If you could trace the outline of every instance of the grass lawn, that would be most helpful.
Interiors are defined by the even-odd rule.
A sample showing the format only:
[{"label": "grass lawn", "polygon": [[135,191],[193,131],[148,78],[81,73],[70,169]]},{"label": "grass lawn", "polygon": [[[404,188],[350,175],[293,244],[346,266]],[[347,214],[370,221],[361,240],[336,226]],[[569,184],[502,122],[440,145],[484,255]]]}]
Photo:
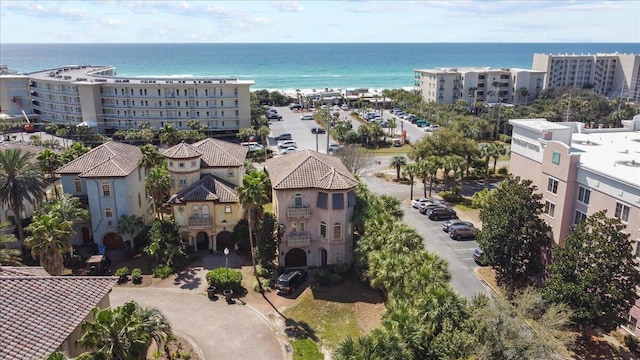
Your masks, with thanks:
[{"label": "grass lawn", "polygon": [[393,155],[405,155],[410,151],[411,147],[410,145],[404,145],[400,147],[391,147],[393,146],[376,149],[369,149],[369,150],[374,156]]},{"label": "grass lawn", "polygon": [[357,324],[355,314],[354,303],[350,302],[344,302],[330,301],[319,299],[315,299],[312,291],[306,291],[301,294],[296,303],[285,311],[285,315],[296,322],[308,324],[310,328],[314,330],[316,335],[320,340],[322,344],[332,348],[336,346],[343,340],[350,336],[355,338],[361,334]]},{"label": "grass lawn", "polygon": [[290,342],[292,346],[293,350],[293,359],[316,360],[324,360],[324,355],[319,351],[318,346],[315,342],[309,339],[301,339],[299,340],[294,340]]}]

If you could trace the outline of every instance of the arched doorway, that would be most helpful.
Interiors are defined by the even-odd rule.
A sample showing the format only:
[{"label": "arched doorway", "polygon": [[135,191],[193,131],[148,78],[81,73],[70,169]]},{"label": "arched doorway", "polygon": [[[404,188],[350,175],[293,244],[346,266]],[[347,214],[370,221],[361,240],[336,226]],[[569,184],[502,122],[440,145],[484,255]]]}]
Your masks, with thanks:
[{"label": "arched doorway", "polygon": [[124,242],[122,236],[116,233],[109,233],[104,236],[103,240],[103,244],[104,244],[107,250],[123,250],[125,247]]},{"label": "arched doorway", "polygon": [[305,251],[299,248],[295,248],[288,251],[285,257],[285,268],[300,267],[307,267],[307,255]]},{"label": "arched doorway", "polygon": [[231,232],[227,231],[222,231],[217,235],[216,240],[216,251],[222,251],[226,248],[232,250],[234,249],[234,245],[231,238]]},{"label": "arched doorway", "polygon": [[206,232],[201,232],[197,233],[196,240],[196,250],[207,250],[209,247],[209,237]]},{"label": "arched doorway", "polygon": [[327,265],[327,263],[328,253],[326,249],[322,248],[320,250],[320,256],[321,262],[320,266],[322,267]]}]

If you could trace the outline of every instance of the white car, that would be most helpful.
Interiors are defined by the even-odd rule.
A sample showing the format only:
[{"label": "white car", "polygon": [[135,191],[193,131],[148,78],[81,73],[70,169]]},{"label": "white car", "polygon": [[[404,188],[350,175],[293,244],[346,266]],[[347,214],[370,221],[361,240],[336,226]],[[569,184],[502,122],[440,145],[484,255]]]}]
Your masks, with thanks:
[{"label": "white car", "polygon": [[342,105],[341,108],[343,111],[348,111],[349,109],[348,105],[346,103]]},{"label": "white car", "polygon": [[300,120],[313,120],[313,115],[311,114],[305,114],[301,116],[300,115]]},{"label": "white car", "polygon": [[427,132],[432,132],[437,130],[441,127],[438,125],[432,125],[425,127],[424,131]]},{"label": "white car", "polygon": [[287,140],[278,144],[278,147],[281,149],[285,149],[291,147],[297,147],[297,145],[296,141],[292,140]]},{"label": "white car", "polygon": [[251,144],[253,145],[249,145],[249,152],[259,151],[263,151],[265,147],[259,144]]},{"label": "white car", "polygon": [[424,205],[431,204],[438,204],[441,202],[440,201],[435,199],[429,198],[419,198],[417,199],[412,199],[411,202],[412,207],[416,208],[420,208],[420,204],[426,204]]},{"label": "white car", "polygon": [[298,150],[297,147],[293,146],[291,147],[289,147],[282,150],[281,153],[283,155],[289,154],[297,151]]},{"label": "white car", "polygon": [[330,152],[334,152],[340,150],[341,147],[339,145],[335,144],[330,144],[328,150]]}]

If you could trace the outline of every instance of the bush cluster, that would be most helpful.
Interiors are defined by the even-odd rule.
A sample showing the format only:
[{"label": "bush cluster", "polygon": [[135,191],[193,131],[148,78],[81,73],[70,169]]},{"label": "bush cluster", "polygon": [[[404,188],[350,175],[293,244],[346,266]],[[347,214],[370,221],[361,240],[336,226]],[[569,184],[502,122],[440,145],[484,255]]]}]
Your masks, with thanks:
[{"label": "bush cluster", "polygon": [[206,277],[207,281],[210,286],[214,286],[220,289],[232,289],[235,293],[239,291],[241,287],[242,275],[240,271],[223,267],[216,269],[207,272]]},{"label": "bush cluster", "polygon": [[153,271],[154,277],[161,278],[159,279],[164,279],[170,276],[174,271],[174,269],[169,265],[161,265],[156,267]]},{"label": "bush cluster", "polygon": [[140,284],[142,281],[142,274],[141,270],[142,269],[136,268],[132,270],[131,274],[132,282],[135,284]]}]

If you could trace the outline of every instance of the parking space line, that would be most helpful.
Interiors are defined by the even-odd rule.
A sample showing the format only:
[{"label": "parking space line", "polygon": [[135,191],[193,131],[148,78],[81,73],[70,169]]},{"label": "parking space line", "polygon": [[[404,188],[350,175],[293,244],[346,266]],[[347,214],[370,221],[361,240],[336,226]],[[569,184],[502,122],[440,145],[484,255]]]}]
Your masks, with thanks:
[{"label": "parking space line", "polygon": [[472,251],[476,249],[477,248],[464,248],[462,249],[454,249],[454,251],[459,252]]}]

